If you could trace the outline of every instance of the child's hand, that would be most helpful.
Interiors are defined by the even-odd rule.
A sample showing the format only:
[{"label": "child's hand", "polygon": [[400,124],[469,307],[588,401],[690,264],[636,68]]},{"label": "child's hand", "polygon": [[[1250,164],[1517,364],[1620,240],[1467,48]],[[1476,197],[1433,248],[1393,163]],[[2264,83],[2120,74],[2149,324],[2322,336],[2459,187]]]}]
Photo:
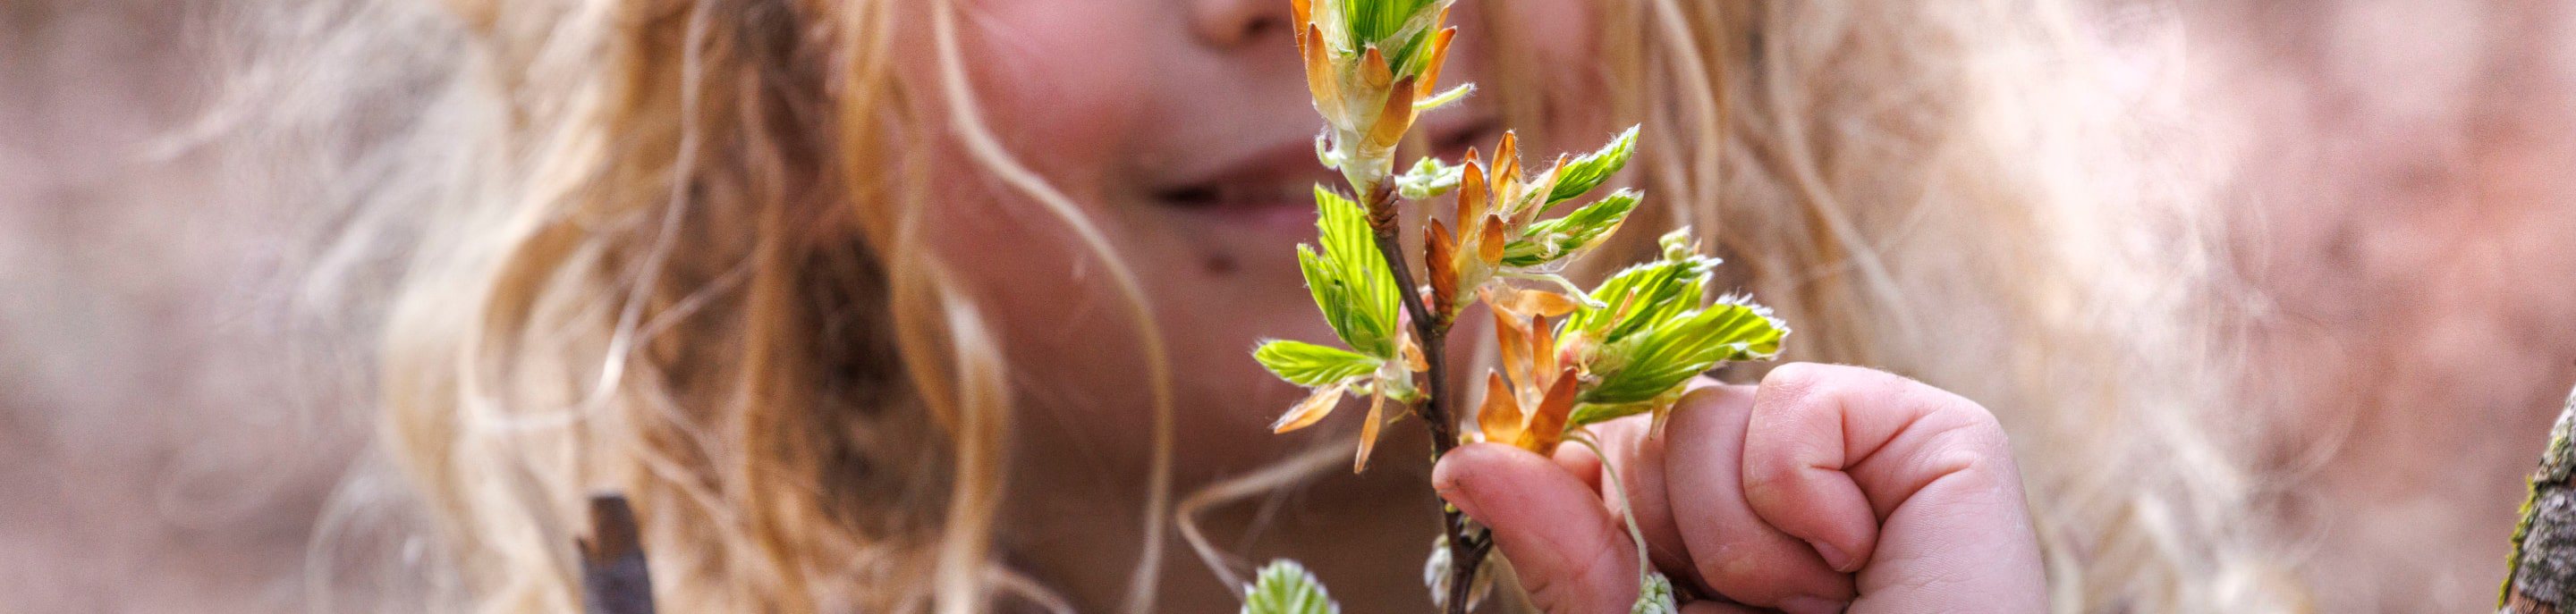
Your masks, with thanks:
[{"label": "child's hand", "polygon": [[[1685,592],[1703,599],[1683,602],[1683,613],[1750,611],[1744,605],[1808,612],[1955,612],[2039,613],[2046,608],[2042,565],[2009,445],[1998,423],[1983,407],[1956,395],[1881,371],[1846,366],[1791,364],[1778,367],[1758,386],[1702,386],[1683,397],[1661,436],[1646,437],[1643,416],[1597,425],[1594,429],[1621,475],[1656,567]],[[1636,554],[1615,503],[1605,503],[1601,459],[1571,443],[1550,460],[1499,445],[1473,445],[1450,452],[1435,468],[1434,484],[1443,497],[1488,527],[1537,606],[1550,613],[1627,612],[1639,590]]]}]

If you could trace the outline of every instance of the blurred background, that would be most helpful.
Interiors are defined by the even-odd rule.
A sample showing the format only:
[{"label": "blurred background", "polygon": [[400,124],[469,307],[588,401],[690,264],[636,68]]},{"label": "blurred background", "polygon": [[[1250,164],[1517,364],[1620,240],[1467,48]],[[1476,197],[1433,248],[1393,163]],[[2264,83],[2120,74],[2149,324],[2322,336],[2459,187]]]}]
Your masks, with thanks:
[{"label": "blurred background", "polygon": [[[2115,48],[2136,53],[2144,86],[2179,112],[2175,143],[2194,174],[2214,182],[2244,308],[2245,411],[2273,416],[2279,443],[2262,451],[2272,496],[2246,521],[2278,523],[2324,610],[2408,612],[2490,609],[2522,481],[2576,375],[2576,1],[2093,1],[2087,21]],[[307,544],[368,436],[358,394],[365,358],[337,353],[357,331],[314,309],[294,277],[321,224],[224,155],[226,143],[192,136],[230,71],[214,23],[252,0],[0,0],[0,611],[283,611],[307,606]]]}]

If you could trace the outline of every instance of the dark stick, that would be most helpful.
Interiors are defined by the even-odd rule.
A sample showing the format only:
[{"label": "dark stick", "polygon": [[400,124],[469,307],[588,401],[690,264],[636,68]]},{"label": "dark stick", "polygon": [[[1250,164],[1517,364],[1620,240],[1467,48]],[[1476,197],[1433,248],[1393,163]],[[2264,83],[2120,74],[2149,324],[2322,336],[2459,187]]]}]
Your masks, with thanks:
[{"label": "dark stick", "polygon": [[[1382,180],[1365,190],[1362,196],[1377,247],[1399,285],[1403,308],[1411,315],[1416,334],[1420,339],[1425,361],[1428,399],[1416,406],[1415,413],[1427,424],[1434,446],[1433,463],[1458,445],[1453,397],[1448,391],[1445,364],[1445,338],[1450,326],[1446,314],[1433,314],[1425,305],[1402,252],[1392,182]],[[1456,508],[1442,501],[1443,528],[1450,554],[1449,587],[1445,610],[1450,614],[1465,614],[1473,586],[1473,576],[1492,544],[1480,536],[1469,536],[1465,516]]]},{"label": "dark stick", "polygon": [[589,614],[653,614],[655,610],[647,562],[640,542],[638,524],[634,512],[622,494],[600,493],[592,496],[588,503],[593,535],[575,540],[581,553],[584,611]]}]

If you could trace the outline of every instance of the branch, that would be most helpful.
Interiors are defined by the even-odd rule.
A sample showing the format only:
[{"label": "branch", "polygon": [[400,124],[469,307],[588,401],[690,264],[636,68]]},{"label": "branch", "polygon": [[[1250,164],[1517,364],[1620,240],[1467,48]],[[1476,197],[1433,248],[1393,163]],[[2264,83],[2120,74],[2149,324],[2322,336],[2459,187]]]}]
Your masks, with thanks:
[{"label": "branch", "polygon": [[[1433,442],[1433,463],[1459,444],[1454,396],[1448,390],[1445,337],[1451,326],[1446,314],[1435,314],[1425,305],[1401,246],[1392,181],[1381,180],[1361,191],[1375,243],[1398,284],[1403,307],[1410,316],[1425,359],[1426,398],[1415,407],[1415,414],[1427,424]],[[1473,589],[1473,577],[1492,544],[1482,535],[1471,535],[1466,519],[1457,508],[1442,502],[1443,529],[1450,552],[1446,609],[1451,614],[1465,614]]]},{"label": "branch", "polygon": [[581,555],[581,564],[584,611],[591,614],[653,614],[655,609],[647,563],[640,543],[637,519],[624,496],[613,493],[600,493],[592,496],[588,502],[593,535],[576,539]]}]

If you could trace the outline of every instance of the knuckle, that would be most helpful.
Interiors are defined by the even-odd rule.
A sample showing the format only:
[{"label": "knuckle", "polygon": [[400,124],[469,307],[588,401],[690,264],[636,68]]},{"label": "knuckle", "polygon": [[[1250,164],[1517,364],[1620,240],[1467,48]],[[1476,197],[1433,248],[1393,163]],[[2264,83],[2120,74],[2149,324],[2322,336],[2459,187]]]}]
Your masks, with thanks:
[{"label": "knuckle", "polygon": [[1914,384],[1920,393],[1928,396],[1925,402],[1930,406],[1929,413],[1951,426],[1944,430],[1955,438],[1977,445],[1998,448],[2009,448],[2009,434],[1999,417],[1982,404],[1954,393],[1924,384]]},{"label": "knuckle", "polygon": [[1777,502],[1790,491],[1793,483],[1799,476],[1794,464],[1767,458],[1747,457],[1740,479],[1742,491],[1747,502],[1756,505]]},{"label": "knuckle", "polygon": [[1873,370],[1850,366],[1800,362],[1780,365],[1765,375],[1756,392],[1754,413],[1798,419],[1812,418],[1814,414],[1834,411],[1835,397],[1851,393],[1867,375],[1883,373]]},{"label": "knuckle", "polygon": [[1803,362],[1793,362],[1776,366],[1761,379],[1761,387],[1768,391],[1791,396],[1802,396],[1817,386],[1826,376],[1827,366],[1815,363]]}]

